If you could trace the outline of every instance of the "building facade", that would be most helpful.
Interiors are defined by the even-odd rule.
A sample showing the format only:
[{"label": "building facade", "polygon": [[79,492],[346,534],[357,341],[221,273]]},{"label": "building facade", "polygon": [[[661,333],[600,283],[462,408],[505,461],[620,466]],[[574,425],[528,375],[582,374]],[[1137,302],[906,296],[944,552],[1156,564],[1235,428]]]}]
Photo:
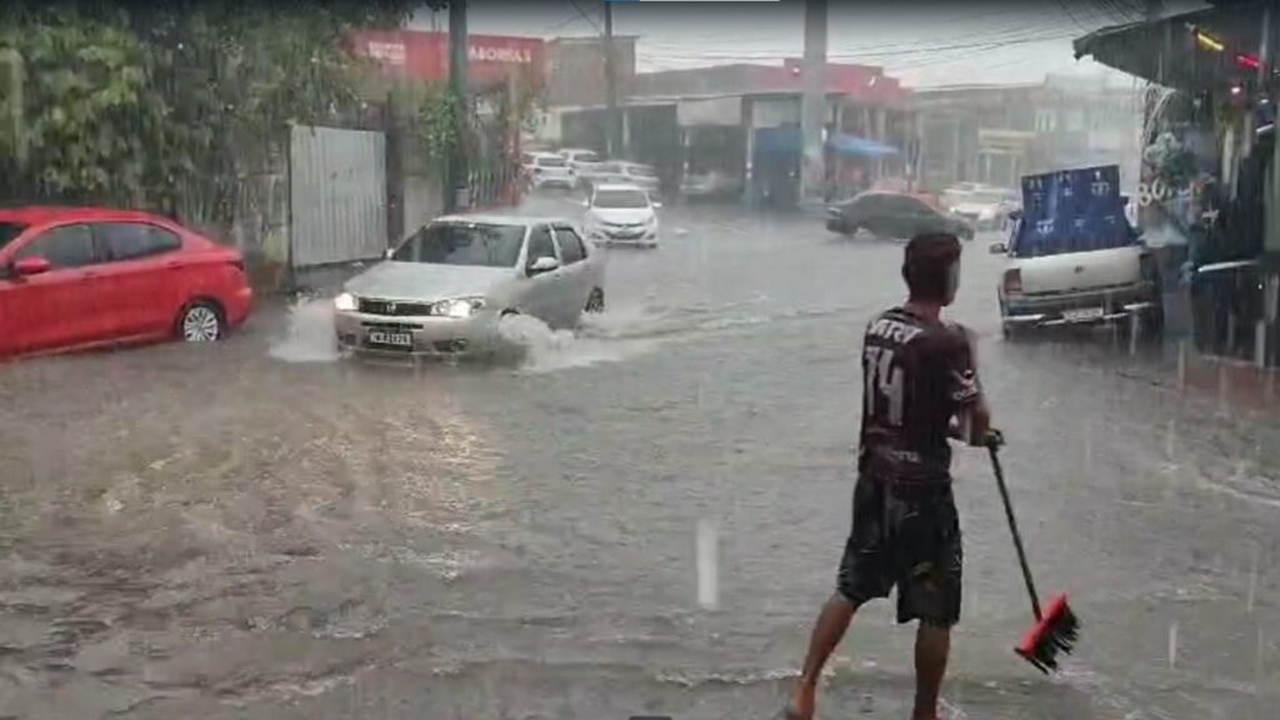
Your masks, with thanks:
[{"label": "building facade", "polygon": [[[623,107],[623,152],[632,159],[654,165],[668,185],[679,185],[685,178],[715,175],[749,199],[767,204],[794,204],[798,188],[801,158],[800,109],[803,81],[801,60],[789,58],[779,65],[737,64],[633,75],[629,78]],[[832,63],[827,66],[827,114],[824,128],[829,140],[840,134],[856,137],[859,143],[828,144],[828,183],[833,187],[856,176],[864,183],[888,175],[902,176],[914,168],[910,151],[918,134],[914,111],[907,105],[911,93],[880,67]],[[603,126],[603,108],[565,107],[562,111],[560,142],[596,148],[584,127]],[[882,151],[875,157],[862,157],[847,148],[872,146]]]},{"label": "building facade", "polygon": [[1107,85],[1104,80],[1051,76],[1041,83],[1017,85],[966,85],[916,91],[913,104],[921,117],[923,185],[938,190],[960,181],[979,182],[1006,187],[1017,187],[1020,176],[1063,168],[1107,164],[1120,164],[1122,181],[1128,187],[1137,184],[1142,110],[1141,94],[1136,88]]}]

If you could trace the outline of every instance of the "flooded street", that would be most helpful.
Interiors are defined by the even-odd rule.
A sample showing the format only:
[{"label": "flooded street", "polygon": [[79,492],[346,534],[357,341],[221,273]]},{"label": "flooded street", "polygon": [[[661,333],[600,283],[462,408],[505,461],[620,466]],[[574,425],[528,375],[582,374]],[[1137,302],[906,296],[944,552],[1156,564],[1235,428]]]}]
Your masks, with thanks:
[{"label": "flooded street", "polygon": [[[848,526],[861,381],[856,360],[865,321],[903,296],[898,243],[833,238],[810,216],[762,218],[731,209],[664,209],[664,240],[658,251],[609,251],[608,311],[577,335],[517,327],[526,354],[509,364],[405,367],[343,360],[332,349],[326,301],[263,311],[227,342],[209,347],[176,344],[119,353],[21,362],[0,368],[0,463],[0,718],[451,718],[620,718],[649,714],[688,720],[774,717],[800,661],[818,605],[830,594]],[[1000,338],[994,287],[1000,266],[982,235],[967,246],[955,318],[982,334],[979,364],[998,425],[1010,440],[1002,458],[1042,593],[1067,591],[1084,623],[1081,643],[1058,680],[1043,679],[1010,651],[1031,618],[987,457],[978,450],[957,451],[954,473],[966,537],[966,594],[945,694],[954,718],[1259,719],[1273,717],[1280,689],[1280,436],[1275,421],[1135,378],[1167,376],[1166,363],[1119,340],[1007,343]],[[912,631],[894,626],[888,602],[864,609],[838,652],[820,707],[826,717],[904,718],[910,709]]]}]

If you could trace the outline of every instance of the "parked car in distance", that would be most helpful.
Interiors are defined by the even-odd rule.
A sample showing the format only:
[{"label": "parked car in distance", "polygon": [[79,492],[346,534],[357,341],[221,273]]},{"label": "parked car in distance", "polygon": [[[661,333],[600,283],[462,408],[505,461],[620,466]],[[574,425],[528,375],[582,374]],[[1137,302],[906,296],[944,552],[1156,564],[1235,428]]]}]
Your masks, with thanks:
[{"label": "parked car in distance", "polygon": [[960,199],[948,209],[953,213],[963,218],[980,230],[994,230],[1005,226],[1008,213],[1020,207],[1020,196],[1017,190],[1002,188],[985,188],[977,188]]},{"label": "parked car in distance", "polygon": [[848,200],[828,206],[826,226],[829,230],[851,236],[864,229],[877,236],[895,239],[908,239],[924,232],[944,232],[953,234],[966,241],[974,239],[975,229],[961,218],[934,208],[912,195],[874,191],[862,193]]},{"label": "parked car in distance", "polygon": [[94,208],[26,207],[0,210],[0,357],[48,354],[177,338],[191,342],[217,341],[244,321],[251,312],[253,297],[241,255],[165,218],[141,212]]},{"label": "parked car in distance", "polygon": [[629,184],[595,185],[588,200],[583,203],[586,210],[584,217],[584,227],[589,240],[598,244],[639,246],[653,248],[659,245],[659,220],[655,211],[662,204],[654,201],[645,189]]},{"label": "parked car in distance", "polygon": [[498,336],[498,323],[504,315],[516,313],[535,317],[555,329],[575,327],[584,312],[603,312],[605,305],[603,256],[582,239],[569,220],[477,214],[441,217],[427,224],[386,253],[386,259],[348,281],[334,300],[334,330],[340,346],[354,351],[384,354],[453,356],[491,351]]},{"label": "parked car in distance", "polygon": [[615,161],[603,161],[585,166],[579,178],[580,185],[589,194],[594,186],[602,184],[614,184],[626,181],[621,162]]},{"label": "parked car in distance", "polygon": [[957,182],[942,190],[939,196],[944,207],[950,208],[964,203],[976,192],[997,189],[993,186],[976,182],[963,181]]},{"label": "parked car in distance", "polygon": [[546,152],[531,152],[524,154],[522,165],[533,188],[538,189],[556,187],[571,190],[576,189],[578,185],[578,179],[576,174],[565,159],[558,154]]},{"label": "parked car in distance", "polygon": [[588,190],[595,185],[614,184],[625,184],[637,186],[653,194],[658,193],[660,182],[656,170],[648,165],[626,161],[602,161],[589,168],[580,179],[582,183]]},{"label": "parked car in distance", "polygon": [[571,169],[580,177],[590,175],[598,164],[603,160],[596,151],[578,148],[567,148],[559,151],[559,155],[567,161]]},{"label": "parked car in distance", "polygon": [[620,162],[621,172],[620,182],[631,184],[647,191],[653,198],[660,190],[661,182],[657,170],[652,166],[640,163],[628,162]]}]

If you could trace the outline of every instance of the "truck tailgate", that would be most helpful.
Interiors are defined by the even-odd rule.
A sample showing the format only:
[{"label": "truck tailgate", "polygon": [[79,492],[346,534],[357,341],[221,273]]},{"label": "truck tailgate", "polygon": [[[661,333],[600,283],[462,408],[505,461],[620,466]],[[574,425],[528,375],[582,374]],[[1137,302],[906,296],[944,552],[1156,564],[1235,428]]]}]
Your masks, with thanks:
[{"label": "truck tailgate", "polygon": [[1023,294],[1032,295],[1068,292],[1128,285],[1138,282],[1141,278],[1141,256],[1144,249],[1138,246],[1130,246],[1075,253],[1070,253],[1022,259],[1019,263]]}]

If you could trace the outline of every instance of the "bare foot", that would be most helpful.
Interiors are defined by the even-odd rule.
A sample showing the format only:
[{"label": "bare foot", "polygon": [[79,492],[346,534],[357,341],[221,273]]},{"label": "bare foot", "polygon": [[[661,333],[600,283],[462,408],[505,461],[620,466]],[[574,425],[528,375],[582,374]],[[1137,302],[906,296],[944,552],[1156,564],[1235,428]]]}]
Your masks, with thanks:
[{"label": "bare foot", "polygon": [[812,720],[815,712],[815,702],[816,689],[799,683],[793,692],[792,697],[785,707],[784,714],[785,720]]}]

